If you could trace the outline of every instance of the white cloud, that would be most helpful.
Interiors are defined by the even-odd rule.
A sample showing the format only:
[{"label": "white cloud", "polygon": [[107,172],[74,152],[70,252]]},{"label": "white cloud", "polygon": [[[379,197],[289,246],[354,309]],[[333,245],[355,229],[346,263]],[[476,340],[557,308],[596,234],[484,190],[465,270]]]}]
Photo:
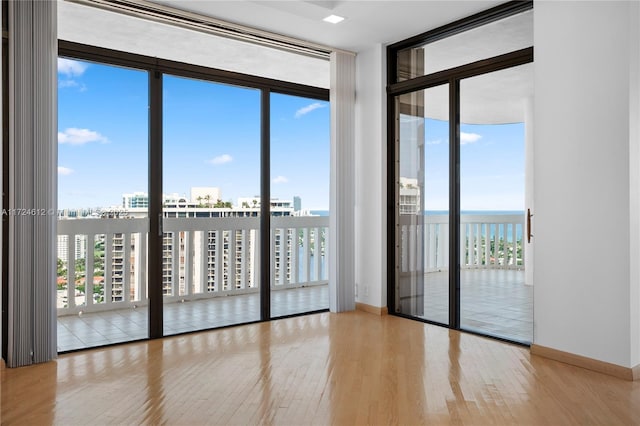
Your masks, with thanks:
[{"label": "white cloud", "polygon": [[295,114],[295,118],[299,118],[317,109],[326,107],[329,104],[325,103],[323,104],[321,103],[317,102],[301,108],[296,111]]},{"label": "white cloud", "polygon": [[223,154],[223,155],[218,156],[208,161],[210,163],[215,165],[219,165],[231,162],[233,159],[231,155],[227,154]]},{"label": "white cloud", "polygon": [[58,58],[57,67],[59,73],[69,76],[80,76],[84,73],[88,66],[88,64],[79,61],[62,58]]},{"label": "white cloud", "polygon": [[74,87],[78,87],[79,85],[77,81],[70,79],[66,79],[68,80],[60,80],[58,83],[58,87],[61,88]]},{"label": "white cloud", "polygon": [[426,141],[426,145],[437,145],[442,143],[442,139],[437,139],[435,140],[430,140]]},{"label": "white cloud", "polygon": [[66,176],[71,174],[75,171],[74,170],[66,167],[60,166],[58,166],[58,174],[61,175]]},{"label": "white cloud", "polygon": [[272,181],[273,184],[287,183],[288,181],[288,179],[284,176],[276,176]]},{"label": "white cloud", "polygon": [[78,83],[76,80],[68,78],[67,79],[61,80],[58,81],[58,88],[62,89],[63,88],[78,88],[79,91],[82,92],[86,91],[87,89],[86,85],[83,83]]},{"label": "white cloud", "polygon": [[482,138],[482,136],[478,134],[474,133],[470,133],[462,132],[460,134],[460,139],[461,145],[463,145],[477,142],[478,140]]},{"label": "white cloud", "polygon": [[92,142],[98,142],[107,143],[108,139],[99,133],[88,129],[71,128],[67,128],[64,132],[58,132],[58,141],[60,144],[81,145]]}]

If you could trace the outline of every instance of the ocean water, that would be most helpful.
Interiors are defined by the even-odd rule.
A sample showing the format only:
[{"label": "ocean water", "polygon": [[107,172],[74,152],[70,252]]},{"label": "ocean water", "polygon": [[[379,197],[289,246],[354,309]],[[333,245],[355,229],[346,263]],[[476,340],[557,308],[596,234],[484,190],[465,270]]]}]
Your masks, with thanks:
[{"label": "ocean water", "polygon": [[[522,215],[524,219],[525,212],[521,210],[463,210],[460,214],[465,215]],[[441,215],[448,214],[448,211],[438,210],[426,210],[424,215]],[[516,226],[516,239],[521,240],[525,231],[522,226]],[[506,238],[509,242],[512,240],[513,230],[513,226],[508,226]],[[495,238],[496,230],[496,226],[491,226],[489,234],[491,239]],[[500,226],[499,233],[499,239],[505,238],[504,232],[504,228]]]},{"label": "ocean water", "polygon": [[[520,215],[524,216],[525,212],[521,210],[464,210],[460,212],[463,215],[471,215],[475,214],[480,215]],[[425,215],[445,215],[449,212],[445,210],[425,210]],[[310,210],[311,215],[325,216],[329,215],[329,210]],[[523,227],[518,226],[516,229],[516,239],[520,240],[522,238],[524,231]],[[508,227],[506,239],[511,241],[512,237],[512,227]],[[495,226],[492,226],[490,232],[490,236],[492,239],[495,235]],[[499,238],[504,238],[504,232],[501,227]]]}]

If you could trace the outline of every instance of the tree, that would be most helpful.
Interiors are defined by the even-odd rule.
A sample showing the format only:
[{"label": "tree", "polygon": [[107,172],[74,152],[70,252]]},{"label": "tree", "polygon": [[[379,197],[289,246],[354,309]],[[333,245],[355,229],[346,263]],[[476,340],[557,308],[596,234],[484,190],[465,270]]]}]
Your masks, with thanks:
[{"label": "tree", "polygon": [[224,208],[225,206],[224,202],[220,199],[217,199],[217,200],[213,207],[216,208]]},{"label": "tree", "polygon": [[202,202],[203,198],[202,196],[198,196],[196,199],[198,202],[198,207],[203,207],[203,206]]},{"label": "tree", "polygon": [[65,263],[59,257],[57,260],[57,276],[59,277],[63,277],[67,275],[67,271]]},{"label": "tree", "polygon": [[243,201],[242,204],[242,208],[249,208],[249,204],[245,201]]},{"label": "tree", "polygon": [[206,207],[211,207],[211,196],[212,195],[208,194],[204,197],[206,201]]}]

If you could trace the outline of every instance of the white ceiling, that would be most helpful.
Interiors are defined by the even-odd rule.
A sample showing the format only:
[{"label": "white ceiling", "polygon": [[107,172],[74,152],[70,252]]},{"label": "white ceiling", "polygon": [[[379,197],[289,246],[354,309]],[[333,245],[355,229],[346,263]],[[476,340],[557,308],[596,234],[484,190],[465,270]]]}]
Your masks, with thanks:
[{"label": "white ceiling", "polygon": [[[226,21],[344,50],[360,52],[376,44],[390,44],[416,35],[503,3],[503,0],[445,1],[418,0],[408,1],[329,0],[311,1],[239,0],[151,0],[152,2],[209,16]],[[533,19],[530,11],[427,45],[425,71],[432,72],[471,62],[533,45]],[[465,81],[462,92],[463,120],[467,123],[508,123],[524,121],[524,105],[533,93],[531,64]],[[427,117],[445,119],[448,115],[448,91],[435,88],[428,91],[424,112]],[[347,18],[339,24],[326,23],[321,19],[331,14],[339,15]]]},{"label": "white ceiling", "polygon": [[[310,1],[232,0],[154,0],[151,2],[210,16],[219,19],[340,49],[360,52],[376,44],[387,44],[399,41],[502,3],[494,0],[462,1],[398,1],[330,0]],[[104,11],[63,1],[59,10],[59,36],[64,39],[191,63],[328,88],[328,62],[293,54],[286,58],[276,57],[286,52],[219,38],[201,33]],[[464,121],[470,123],[502,123],[522,121],[524,117],[524,101],[532,96],[532,66],[524,66],[471,80],[463,87]],[[448,38],[429,46],[427,68],[443,69],[528,46],[533,44],[532,17],[529,13]],[[425,103],[427,117],[446,118],[447,93],[432,88]],[[346,20],[336,25],[324,22],[322,18],[330,14],[345,16]]]},{"label": "white ceiling", "polygon": [[[503,3],[503,0],[444,1],[426,0],[398,0],[394,1],[346,0],[295,1],[253,0],[152,0],[152,2],[217,18],[223,20],[345,50],[359,52],[377,43],[386,44],[396,42]],[[326,23],[321,19],[331,14],[341,15],[347,19],[337,24]]]}]

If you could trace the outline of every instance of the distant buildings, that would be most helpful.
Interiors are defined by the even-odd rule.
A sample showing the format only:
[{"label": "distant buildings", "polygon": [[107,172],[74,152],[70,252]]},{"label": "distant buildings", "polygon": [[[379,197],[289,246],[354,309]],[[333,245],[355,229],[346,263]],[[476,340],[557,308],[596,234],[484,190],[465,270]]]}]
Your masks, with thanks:
[{"label": "distant buildings", "polygon": [[404,215],[412,214],[414,215],[419,213],[421,200],[420,199],[420,189],[418,185],[418,179],[412,178],[400,177],[399,202],[399,214]]},{"label": "distant buildings", "polygon": [[149,208],[149,201],[147,193],[141,192],[135,192],[130,194],[123,194],[123,200],[122,207],[126,209],[135,208]]},{"label": "distant buildings", "polygon": [[[258,282],[258,224],[226,226],[226,230],[212,229],[197,231],[167,231],[163,233],[162,287],[164,296],[178,296],[190,293],[202,293],[256,287]],[[89,243],[87,235],[75,235],[75,260],[85,258],[98,241],[102,241],[100,257],[109,251],[111,261],[104,265],[104,270],[105,278],[111,282],[111,301],[137,300],[144,280],[146,237],[144,232],[100,234],[100,226],[95,226],[96,230]],[[225,202],[226,207],[212,207],[220,201],[221,193],[218,187],[196,187],[191,189],[191,199],[175,194],[163,195],[163,216],[168,219],[173,218],[195,219],[200,218],[257,218],[260,213],[260,197],[239,198],[237,207]],[[67,210],[59,212],[59,219],[96,218],[142,219],[148,216],[148,194],[141,191],[123,195],[122,206],[91,211]],[[274,229],[272,234],[274,250],[273,261],[273,274],[275,282],[289,282],[291,278],[292,249],[298,245],[298,237],[291,229]],[[287,200],[271,199],[271,216],[294,216],[294,202]],[[69,235],[59,235],[58,240],[58,258],[68,264]],[[128,283],[130,290],[129,298],[125,292],[125,273],[128,268],[130,272]],[[190,283],[193,287],[188,291],[187,287]],[[296,197],[299,205],[300,198]]]}]

